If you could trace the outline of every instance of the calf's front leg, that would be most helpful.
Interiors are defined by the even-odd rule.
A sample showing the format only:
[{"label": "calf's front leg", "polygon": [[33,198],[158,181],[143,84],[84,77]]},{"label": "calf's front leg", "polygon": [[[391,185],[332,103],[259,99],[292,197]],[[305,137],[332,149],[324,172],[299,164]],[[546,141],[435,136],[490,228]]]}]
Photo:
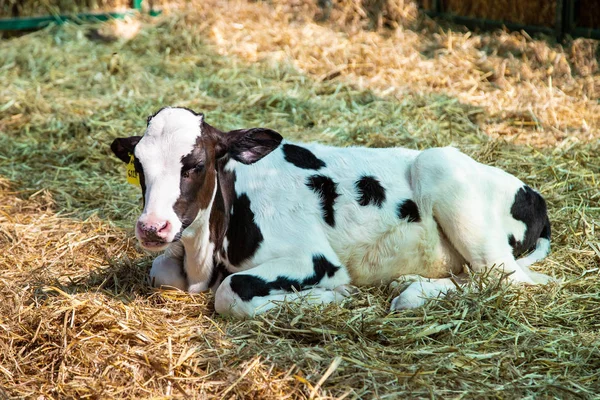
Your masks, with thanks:
[{"label": "calf's front leg", "polygon": [[451,278],[431,279],[422,277],[418,275],[410,275],[402,277],[399,281],[393,282],[391,286],[394,292],[398,294],[392,301],[390,311],[410,309],[421,307],[430,299],[446,295],[450,291],[456,290],[456,285],[464,285],[468,280],[468,276],[464,273],[455,276],[452,280]]},{"label": "calf's front leg", "polygon": [[297,258],[280,258],[267,262],[248,270],[231,275],[224,280],[216,291],[215,300],[215,309],[220,314],[241,317],[252,317],[277,306],[277,302],[284,301],[299,301],[303,300],[311,304],[325,304],[333,302],[338,302],[352,293],[352,289],[349,285],[350,278],[345,267],[339,264],[338,260],[333,257],[329,259],[320,254],[310,256],[301,256]]},{"label": "calf's front leg", "polygon": [[188,283],[183,264],[183,246],[178,242],[174,242],[166,249],[164,253],[159,256],[153,261],[151,270],[150,271],[150,281],[153,286],[158,288],[173,289],[178,289],[184,291],[188,290]]}]

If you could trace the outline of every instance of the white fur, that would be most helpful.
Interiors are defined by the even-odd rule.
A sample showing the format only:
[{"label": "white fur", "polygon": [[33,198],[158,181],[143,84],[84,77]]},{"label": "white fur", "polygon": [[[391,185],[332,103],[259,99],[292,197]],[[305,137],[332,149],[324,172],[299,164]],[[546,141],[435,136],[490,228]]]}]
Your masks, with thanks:
[{"label": "white fur", "polygon": [[[226,167],[237,174],[236,193],[249,195],[256,222],[264,237],[264,242],[254,256],[239,267],[228,265],[232,271],[241,271],[270,281],[283,274],[290,277],[311,274],[312,266],[307,261],[296,267],[287,260],[289,253],[299,257],[320,253],[346,267],[353,284],[366,285],[388,283],[399,276],[407,274],[419,274],[428,278],[443,278],[461,272],[464,264],[468,263],[477,270],[494,265],[511,274],[512,281],[532,284],[543,280],[516,262],[507,239],[510,233],[519,241],[524,239],[526,224],[511,217],[510,210],[516,193],[524,184],[513,176],[499,169],[481,164],[453,148],[432,149],[421,152],[404,149],[333,148],[316,144],[302,144],[328,165],[318,171],[301,169],[284,160],[282,150],[278,149],[259,162],[250,166],[231,162]],[[411,286],[393,302],[392,310],[421,305],[427,298],[455,289],[450,279],[433,279],[425,283]],[[335,203],[335,226],[331,227],[323,220],[319,197],[305,184],[310,175],[324,175],[332,178],[337,184],[338,197]],[[386,190],[386,200],[381,209],[375,205],[362,206],[357,203],[356,181],[363,175],[376,177]],[[422,221],[417,223],[397,219],[397,206],[402,199],[412,199],[417,203]],[[240,313],[247,314],[249,305],[237,300]],[[547,254],[547,248],[535,251],[535,258]],[[229,290],[226,280],[219,290]],[[260,298],[260,305],[269,299]]]},{"label": "white fur", "polygon": [[[264,238],[256,253],[241,265],[232,266],[208,240],[209,208],[200,212],[193,224],[184,231],[182,241],[185,251],[185,268],[188,277],[187,288],[191,293],[206,290],[214,259],[225,264],[230,272],[258,277],[269,283],[282,276],[300,281],[314,274],[313,257],[318,254],[340,268],[332,277],[326,276],[314,288],[295,293],[273,290],[266,296],[244,301],[231,289],[231,277],[225,279],[216,292],[216,312],[249,317],[273,307],[273,301],[294,300],[312,293],[311,301],[324,303],[337,300],[341,293],[348,296],[347,284],[372,285],[386,284],[403,275],[414,274],[433,279],[412,284],[393,301],[392,310],[420,306],[426,298],[439,295],[455,287],[447,277],[461,272],[465,263],[477,270],[493,265],[511,273],[512,281],[529,283],[544,282],[548,277],[531,271],[526,267],[548,254],[550,242],[541,238],[534,253],[518,262],[514,258],[507,237],[512,234],[517,241],[523,241],[526,225],[512,218],[510,211],[516,193],[524,184],[513,176],[499,169],[481,164],[453,148],[439,148],[420,151],[399,148],[389,149],[337,148],[314,144],[302,144],[327,165],[319,170],[302,169],[284,160],[283,141],[279,148],[251,166],[230,160],[224,169],[236,173],[235,195],[246,194],[250,200],[254,219]],[[189,153],[201,133],[198,127],[201,117],[181,109],[166,109],[155,116],[135,151],[143,165],[148,186],[145,213],[159,213],[166,216],[172,224],[181,226],[172,209],[179,192],[180,158]],[[334,207],[335,226],[331,227],[323,219],[319,196],[305,184],[311,175],[324,175],[336,181],[338,195]],[[386,198],[381,208],[374,204],[359,206],[355,182],[363,176],[373,176],[384,186]],[[421,221],[413,222],[398,218],[398,204],[410,198],[418,205]],[[167,278],[168,272],[154,275],[179,288],[177,277]]]},{"label": "white fur", "polygon": [[171,227],[170,235],[166,239],[167,243],[171,241],[180,230],[182,225],[173,208],[180,194],[181,158],[191,152],[196,143],[196,138],[201,135],[200,128],[202,116],[193,114],[186,110],[175,108],[168,108],[161,111],[151,119],[150,123],[144,135],[135,148],[135,157],[143,164],[146,189],[145,207],[139,220],[143,220],[145,216],[152,215],[170,223]]},{"label": "white fur", "polygon": [[[283,160],[283,151],[279,148],[259,162],[250,166],[235,163],[236,181],[236,193],[246,193],[251,201],[251,206],[266,243],[244,267],[237,270],[253,267],[290,252],[309,255],[320,252],[346,266],[354,284],[363,285],[387,283],[401,275],[423,271],[435,277],[445,276],[456,264],[459,269],[464,260],[448,246],[442,246],[437,226],[431,217],[419,224],[398,220],[397,209],[400,200],[413,198],[413,192],[406,177],[413,162],[420,153],[414,150],[400,149],[335,148],[314,144],[302,144],[321,159],[326,161],[327,166],[317,171],[301,169]],[[323,220],[320,199],[306,184],[308,178],[313,175],[331,176],[337,184],[338,197],[335,203],[335,227],[331,227]],[[386,201],[381,209],[375,205],[361,206],[356,202],[357,194],[355,183],[362,175],[375,176],[386,190]]]}]

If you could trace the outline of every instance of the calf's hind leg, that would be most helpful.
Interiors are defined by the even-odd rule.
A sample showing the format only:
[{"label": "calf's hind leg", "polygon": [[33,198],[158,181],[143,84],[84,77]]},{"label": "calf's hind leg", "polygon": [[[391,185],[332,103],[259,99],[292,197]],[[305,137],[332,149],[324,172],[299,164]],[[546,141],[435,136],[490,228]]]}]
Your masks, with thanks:
[{"label": "calf's hind leg", "polygon": [[516,262],[508,239],[511,232],[525,229],[523,223],[513,219],[510,213],[515,194],[523,184],[514,177],[500,170],[480,164],[453,148],[438,148],[423,151],[417,158],[411,170],[411,180],[414,186],[416,201],[424,214],[430,213],[440,226],[452,245],[465,259],[476,272],[493,266],[509,274],[510,281],[535,284],[536,280],[528,270]]},{"label": "calf's hind leg", "polygon": [[251,317],[277,306],[276,302],[285,301],[298,301],[303,300],[312,304],[324,304],[340,301],[352,292],[349,286],[350,279],[345,267],[341,266],[336,258],[332,263],[322,255],[317,255],[310,257],[300,257],[292,259],[279,258],[242,272],[231,275],[222,282],[215,294],[215,309],[220,314],[241,317]]}]

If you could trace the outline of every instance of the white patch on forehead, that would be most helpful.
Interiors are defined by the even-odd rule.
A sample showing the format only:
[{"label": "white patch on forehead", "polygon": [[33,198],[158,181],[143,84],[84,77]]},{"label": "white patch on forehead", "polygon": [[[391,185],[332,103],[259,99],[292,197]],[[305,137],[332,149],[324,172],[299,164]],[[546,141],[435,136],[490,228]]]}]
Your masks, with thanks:
[{"label": "white patch on forehead", "polygon": [[179,108],[165,108],[158,113],[151,119],[145,135],[151,137],[161,137],[175,134],[182,137],[190,137],[194,139],[200,135],[200,127],[203,117],[202,115],[197,115],[188,110]]},{"label": "white patch on forehead", "polygon": [[135,157],[139,160],[143,167],[146,186],[146,202],[143,214],[153,214],[163,217],[179,230],[181,223],[174,211],[173,207],[180,195],[181,159],[192,151],[201,132],[202,115],[197,115],[188,110],[179,108],[165,108],[159,112],[151,119],[148,127],[143,137],[135,148]]}]

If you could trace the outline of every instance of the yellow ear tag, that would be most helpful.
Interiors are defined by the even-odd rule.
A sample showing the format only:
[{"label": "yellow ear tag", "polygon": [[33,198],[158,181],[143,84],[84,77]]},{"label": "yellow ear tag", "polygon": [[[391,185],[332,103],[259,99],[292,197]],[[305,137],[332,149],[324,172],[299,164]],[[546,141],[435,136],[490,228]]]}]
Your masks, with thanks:
[{"label": "yellow ear tag", "polygon": [[134,185],[139,186],[141,185],[139,176],[136,170],[134,165],[134,161],[135,157],[131,152],[130,155],[130,160],[128,164],[127,165],[127,182]]}]

